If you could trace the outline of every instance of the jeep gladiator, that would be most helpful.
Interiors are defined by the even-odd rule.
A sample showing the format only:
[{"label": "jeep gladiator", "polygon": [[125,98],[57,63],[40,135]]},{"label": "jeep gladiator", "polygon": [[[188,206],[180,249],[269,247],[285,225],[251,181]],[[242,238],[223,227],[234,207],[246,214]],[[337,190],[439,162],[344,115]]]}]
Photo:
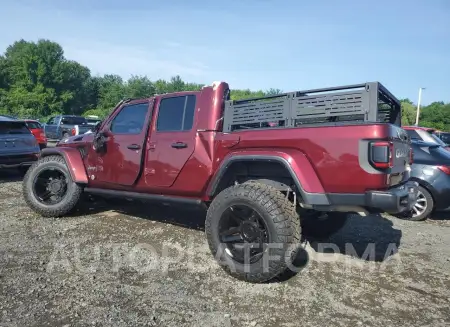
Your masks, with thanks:
[{"label": "jeep gladiator", "polygon": [[211,252],[225,270],[234,277],[251,282],[262,282],[272,279],[287,270],[300,247],[301,236],[308,233],[314,237],[327,237],[343,226],[349,212],[384,212],[397,213],[412,209],[417,197],[417,183],[409,181],[411,154],[410,140],[400,125],[401,111],[399,101],[381,84],[377,82],[340,87],[292,92],[268,97],[231,101],[228,83],[215,82],[199,91],[170,93],[141,99],[128,99],[120,102],[108,117],[94,128],[93,133],[71,137],[57,144],[55,148],[44,149],[38,162],[31,167],[24,179],[23,191],[27,204],[42,216],[64,216],[76,206],[82,193],[188,204],[201,204],[207,207],[205,230]]}]

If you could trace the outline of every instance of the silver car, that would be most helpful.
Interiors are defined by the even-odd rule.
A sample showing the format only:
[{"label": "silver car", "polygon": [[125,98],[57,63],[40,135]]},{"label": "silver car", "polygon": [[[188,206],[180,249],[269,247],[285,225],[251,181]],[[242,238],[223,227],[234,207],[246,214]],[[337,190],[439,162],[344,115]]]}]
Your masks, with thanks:
[{"label": "silver car", "polygon": [[39,146],[35,138],[24,122],[5,116],[0,116],[0,169],[7,168],[17,168],[23,172],[39,158],[40,150]]}]

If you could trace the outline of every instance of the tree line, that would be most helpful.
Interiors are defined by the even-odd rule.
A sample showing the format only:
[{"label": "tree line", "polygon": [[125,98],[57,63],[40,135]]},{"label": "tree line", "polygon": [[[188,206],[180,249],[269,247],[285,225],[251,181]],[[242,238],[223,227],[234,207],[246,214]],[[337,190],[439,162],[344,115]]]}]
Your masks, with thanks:
[{"label": "tree line", "polygon": [[[102,76],[93,76],[88,68],[77,62],[66,58],[62,46],[49,40],[41,39],[36,42],[28,41],[22,39],[7,47],[6,51],[0,57],[0,113],[21,118],[45,118],[52,115],[60,114],[91,115],[106,116],[110,111],[121,99],[128,98],[146,97],[158,94],[180,91],[187,91],[200,90],[204,84],[186,82],[179,76],[175,76],[168,80],[159,79],[153,80],[146,76],[133,76],[127,80],[117,75],[109,74]],[[435,102],[421,108],[420,119],[420,125],[433,127],[450,131],[450,103]],[[230,98],[237,99],[278,94],[283,92],[279,89],[274,89],[254,91],[247,89],[232,89]],[[416,115],[416,107],[413,102],[408,99],[402,99],[402,123],[406,125],[414,124]]]}]

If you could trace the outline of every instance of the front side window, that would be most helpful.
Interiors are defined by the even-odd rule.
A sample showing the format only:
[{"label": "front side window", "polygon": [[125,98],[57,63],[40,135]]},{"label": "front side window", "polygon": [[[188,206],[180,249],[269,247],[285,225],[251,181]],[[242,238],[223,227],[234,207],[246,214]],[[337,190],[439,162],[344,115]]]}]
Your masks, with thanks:
[{"label": "front side window", "polygon": [[171,97],[162,99],[159,108],[157,123],[157,131],[187,131],[192,129],[195,111],[196,95],[186,95],[188,96]]},{"label": "front side window", "polygon": [[138,104],[133,104],[124,106],[111,122],[110,129],[112,133],[121,134],[139,134],[142,132],[146,118],[149,106],[149,103],[142,103]]}]

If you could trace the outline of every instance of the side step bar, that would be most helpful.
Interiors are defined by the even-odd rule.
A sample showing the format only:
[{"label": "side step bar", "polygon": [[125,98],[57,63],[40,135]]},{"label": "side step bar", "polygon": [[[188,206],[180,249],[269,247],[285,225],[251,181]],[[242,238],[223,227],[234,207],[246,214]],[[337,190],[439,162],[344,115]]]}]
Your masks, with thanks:
[{"label": "side step bar", "polygon": [[161,195],[159,194],[152,194],[133,192],[118,190],[91,188],[87,187],[83,189],[86,193],[102,195],[107,196],[117,197],[121,197],[151,201],[166,202],[181,204],[187,204],[200,206],[204,204],[202,200],[198,199],[193,199],[181,197]]}]

